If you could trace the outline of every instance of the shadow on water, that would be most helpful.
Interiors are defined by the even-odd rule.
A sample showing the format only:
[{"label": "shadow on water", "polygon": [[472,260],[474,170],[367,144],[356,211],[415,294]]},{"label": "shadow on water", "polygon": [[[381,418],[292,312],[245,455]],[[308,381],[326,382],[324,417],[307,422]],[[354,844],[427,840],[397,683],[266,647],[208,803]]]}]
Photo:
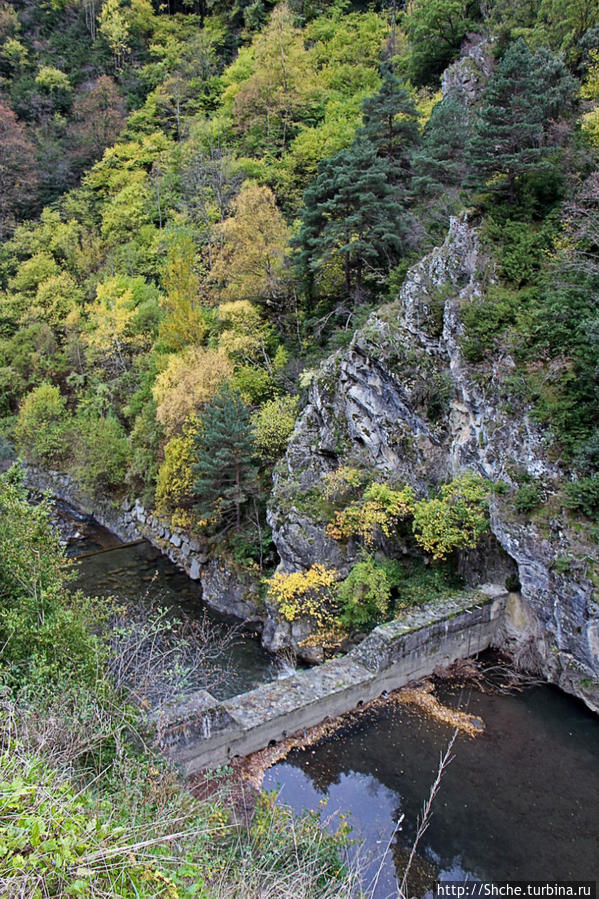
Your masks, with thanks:
[{"label": "shadow on water", "polygon": [[[446,704],[463,707],[486,720],[486,732],[474,739],[460,735],[454,747],[454,759],[446,770],[433,809],[433,818],[420,845],[422,856],[409,881],[409,895],[424,895],[438,880],[595,879],[599,868],[599,720],[576,701],[550,687],[538,687],[516,695],[463,694],[446,686],[437,693]],[[267,772],[264,787],[280,789],[280,800],[297,809],[315,808],[326,798],[326,813],[348,813],[355,835],[363,840],[364,883],[372,882],[399,815],[406,815],[383,865],[375,894],[378,899],[397,895],[397,883],[415,834],[417,818],[437,770],[440,755],[451,737],[451,729],[403,706],[391,704],[381,709],[369,710],[332,737],[306,750],[296,752]]]}]

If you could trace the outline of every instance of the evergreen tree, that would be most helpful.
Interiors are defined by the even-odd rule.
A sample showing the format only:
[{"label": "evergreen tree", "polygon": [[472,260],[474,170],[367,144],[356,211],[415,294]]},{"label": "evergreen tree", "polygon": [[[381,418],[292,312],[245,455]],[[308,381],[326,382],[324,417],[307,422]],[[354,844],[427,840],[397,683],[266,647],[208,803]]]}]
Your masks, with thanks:
[{"label": "evergreen tree", "polygon": [[455,98],[448,98],[436,104],[424,131],[421,148],[417,149],[412,158],[413,176],[413,192],[418,196],[427,196],[437,194],[449,187],[460,187],[464,180],[466,171],[465,152],[468,130],[468,119],[464,107]]},{"label": "evergreen tree", "polygon": [[389,270],[401,249],[406,229],[397,190],[393,183],[393,164],[387,159],[379,156],[374,145],[366,139],[357,139],[351,147],[320,163],[318,178],[305,192],[302,226],[296,242],[300,249],[299,262],[305,278],[309,281],[331,258],[337,257],[342,260],[345,278],[345,286],[348,296],[353,292],[356,303],[360,302],[363,292],[363,278],[365,270]]},{"label": "evergreen tree", "polygon": [[209,518],[216,513],[225,520],[234,516],[238,529],[241,522],[241,506],[246,502],[257,473],[252,461],[254,446],[249,412],[238,392],[232,392],[226,385],[215,397],[202,416],[200,426],[195,436],[193,454],[196,462],[192,467],[196,476],[194,491],[197,498],[197,510],[202,517]]},{"label": "evergreen tree", "polygon": [[540,50],[534,56],[521,38],[511,45],[489,81],[483,104],[474,126],[474,131],[469,148],[469,159],[478,182],[497,190],[506,190],[509,203],[515,203],[519,184],[526,175],[543,173],[549,169],[558,148],[549,135],[549,125],[565,112],[572,99],[576,83],[566,72],[563,62],[547,50]]},{"label": "evergreen tree", "polygon": [[396,181],[409,170],[409,151],[418,143],[418,114],[415,105],[395,74],[391,66],[387,65],[383,71],[383,82],[378,92],[364,101],[362,105],[363,115],[363,125],[360,135],[370,141],[376,149],[378,155],[388,160],[393,166],[393,176]]}]

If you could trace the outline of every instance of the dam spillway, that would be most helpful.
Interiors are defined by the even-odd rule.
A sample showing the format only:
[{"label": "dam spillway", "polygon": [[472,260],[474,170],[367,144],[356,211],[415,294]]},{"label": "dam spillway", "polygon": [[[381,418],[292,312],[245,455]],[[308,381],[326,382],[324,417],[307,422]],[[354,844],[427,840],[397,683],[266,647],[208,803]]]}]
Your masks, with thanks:
[{"label": "dam spillway", "polygon": [[187,776],[204,768],[228,763],[236,756],[248,755],[297,732],[343,714],[379,696],[433,673],[435,669],[445,667],[459,659],[468,658],[497,644],[500,625],[508,607],[510,594],[500,585],[486,585],[477,589],[408,610],[400,618],[377,627],[356,647],[347,654],[286,678],[262,685],[245,693],[220,701],[205,691],[199,691],[173,707],[160,723],[161,741],[165,751]]}]

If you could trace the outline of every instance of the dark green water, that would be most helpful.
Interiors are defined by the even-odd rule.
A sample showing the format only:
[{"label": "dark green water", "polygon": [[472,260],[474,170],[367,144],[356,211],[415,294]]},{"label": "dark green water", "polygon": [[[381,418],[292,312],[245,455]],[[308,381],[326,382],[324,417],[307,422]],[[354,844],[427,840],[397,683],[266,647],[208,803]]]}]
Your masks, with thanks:
[{"label": "dark green water", "polygon": [[[512,880],[516,879],[563,880],[596,879],[599,875],[599,719],[574,700],[549,687],[538,687],[516,695],[462,694],[445,688],[440,697],[449,704],[462,706],[486,720],[486,732],[477,738],[459,737],[454,746],[454,758],[444,774],[429,827],[420,846],[424,863],[417,866],[409,883],[410,895],[423,895],[436,879]],[[363,883],[372,885],[399,815],[405,814],[403,824],[383,862],[375,895],[379,899],[397,895],[397,871],[401,871],[415,833],[417,817],[437,770],[440,755],[451,736],[451,729],[404,707],[395,705],[376,711],[366,711],[354,723],[314,747],[293,754],[266,773],[265,789],[279,789],[279,799],[296,809],[317,808],[323,799],[328,800],[323,815],[339,812],[348,814],[356,835],[362,839]]]},{"label": "dark green water", "polygon": [[115,538],[102,529],[96,528],[77,544],[76,554],[113,545],[108,551],[84,556],[78,561],[78,586],[90,595],[113,595],[135,604],[142,602],[168,608],[177,614],[182,613],[193,619],[208,618],[216,636],[235,628],[236,632],[231,645],[225,649],[219,663],[226,672],[226,677],[217,686],[211,686],[211,692],[219,698],[225,698],[250,689],[277,676],[279,670],[273,658],[262,650],[257,634],[243,633],[236,621],[209,610],[202,601],[200,585],[189,578],[149,544],[144,542],[134,546],[115,545]]},{"label": "dark green water", "polygon": [[[436,879],[542,880],[595,879],[599,873],[599,719],[574,700],[549,687],[538,687],[517,695],[486,695],[444,687],[439,698],[482,717],[486,723],[485,733],[475,739],[459,737],[435,802],[432,820],[420,846],[422,856],[409,883],[409,896],[422,896]],[[368,710],[329,739],[305,751],[297,751],[266,773],[265,788],[279,790],[279,800],[299,810],[318,807],[326,799],[323,815],[346,813],[362,843],[360,853],[367,896],[380,868],[375,899],[397,896],[397,871],[402,871],[415,831],[417,818],[437,770],[439,759],[451,736],[451,729],[405,707],[392,704],[376,711]],[[113,546],[111,550],[79,560],[79,585],[91,595],[112,594],[137,602],[157,602],[197,618],[207,613],[216,628],[228,629],[235,622],[207,611],[201,600],[201,589],[147,543],[129,547],[114,546],[115,538],[102,529],[84,529],[75,552]],[[278,675],[272,659],[262,651],[257,636],[240,634],[224,660],[231,674],[216,693],[228,697]],[[405,818],[387,854],[386,848],[401,813]]]}]

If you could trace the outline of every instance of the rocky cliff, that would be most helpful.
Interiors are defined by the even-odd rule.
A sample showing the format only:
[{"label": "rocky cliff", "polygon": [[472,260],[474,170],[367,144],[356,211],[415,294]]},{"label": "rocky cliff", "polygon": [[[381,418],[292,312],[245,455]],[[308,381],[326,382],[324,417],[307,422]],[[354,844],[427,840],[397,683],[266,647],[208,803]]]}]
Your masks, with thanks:
[{"label": "rocky cliff", "polygon": [[[397,301],[377,311],[355,335],[348,349],[332,356],[316,372],[285,457],[276,471],[268,513],[283,571],[302,570],[319,561],[347,572],[353,558],[352,547],[339,546],[325,534],[325,523],[313,498],[321,492],[323,475],[343,464],[352,464],[412,485],[420,495],[426,495],[433,485],[467,469],[507,485],[507,496],[493,498],[491,512],[491,540],[483,551],[460,560],[469,580],[496,580],[516,570],[523,598],[513,627],[501,637],[524,663],[534,666],[550,680],[599,709],[599,608],[595,598],[587,549],[558,506],[556,514],[536,516],[532,522],[516,514],[510,497],[523,475],[541,479],[549,498],[564,474],[552,459],[548,436],[533,423],[525,408],[518,408],[505,383],[515,366],[507,353],[475,366],[466,363],[460,348],[462,333],[461,309],[484,293],[493,278],[493,267],[482,250],[477,229],[465,218],[452,220],[446,240],[409,271]],[[264,631],[265,644],[274,651],[288,644],[296,645],[307,634],[306,622],[284,623],[271,607]]]}]

